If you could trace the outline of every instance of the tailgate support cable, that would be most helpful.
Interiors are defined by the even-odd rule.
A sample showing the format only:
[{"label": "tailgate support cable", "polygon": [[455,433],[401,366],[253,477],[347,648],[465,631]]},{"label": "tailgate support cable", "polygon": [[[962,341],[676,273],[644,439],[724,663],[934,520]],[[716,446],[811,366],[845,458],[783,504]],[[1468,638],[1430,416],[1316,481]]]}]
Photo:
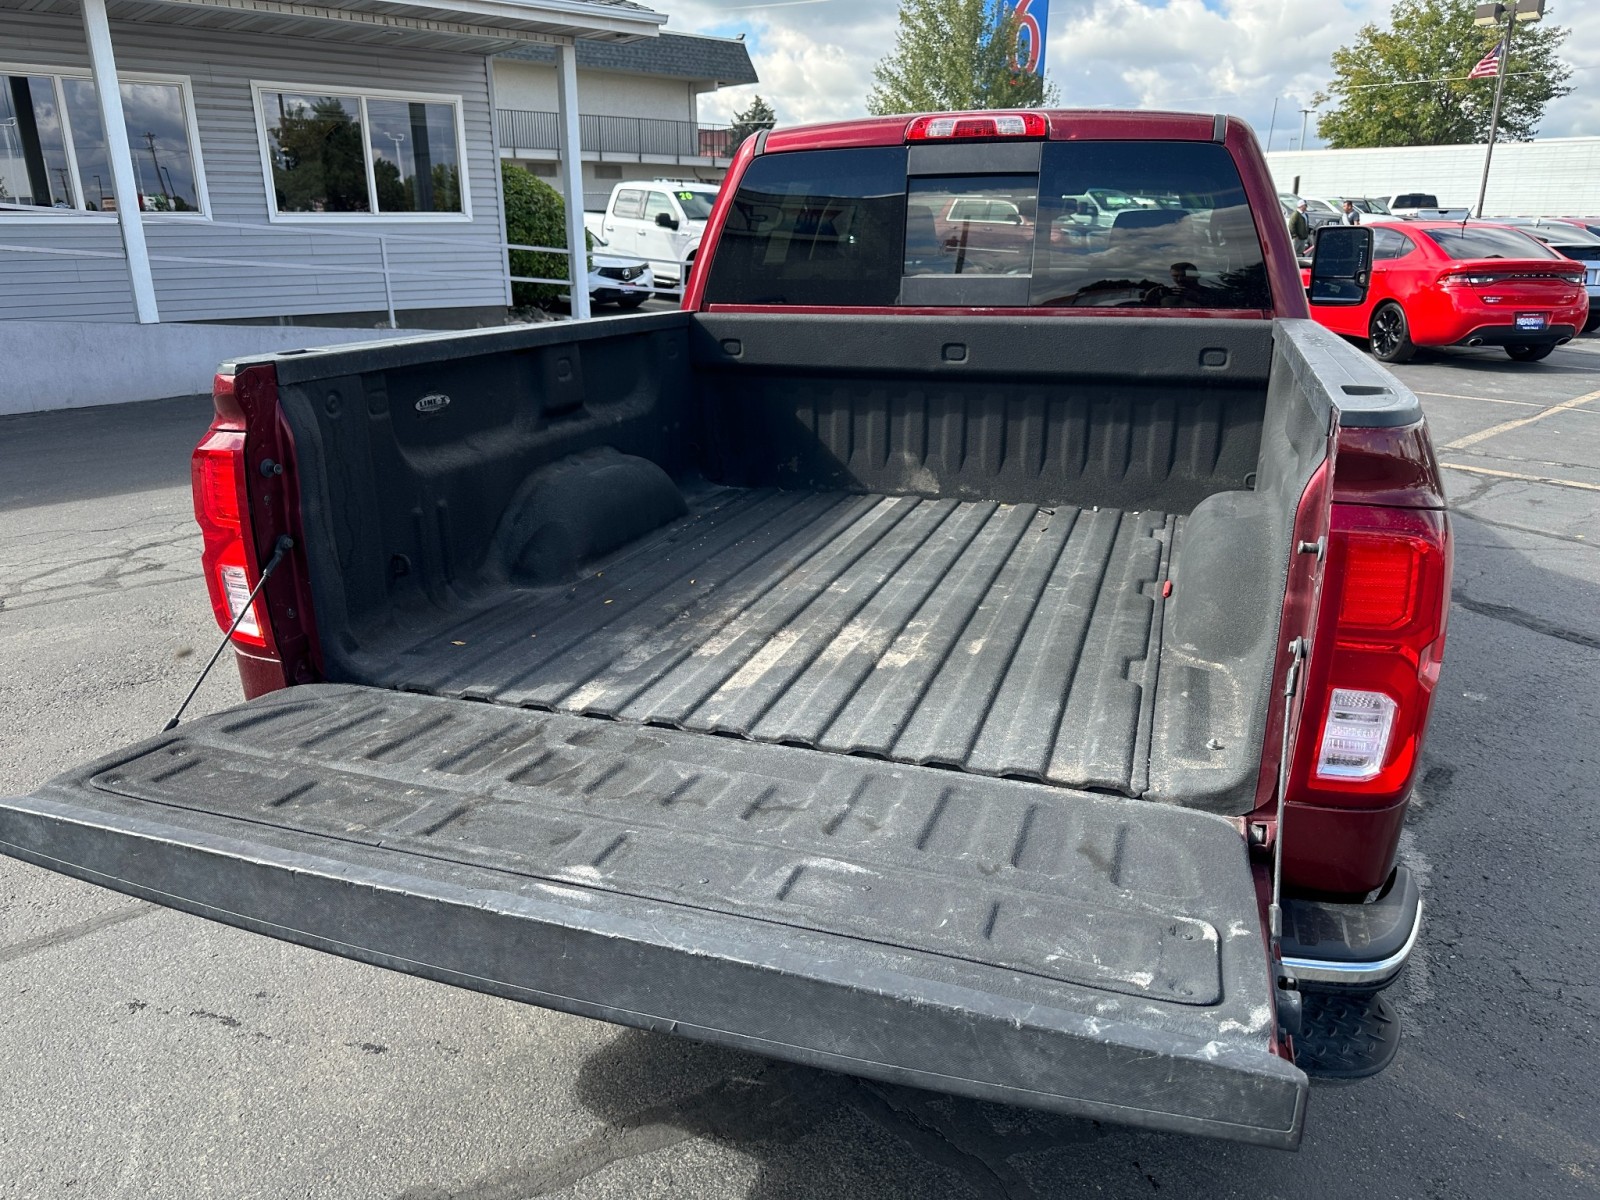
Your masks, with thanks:
[{"label": "tailgate support cable", "polygon": [[1307,656],[1308,644],[1306,637],[1298,636],[1287,646],[1291,657],[1284,690],[1285,704],[1278,771],[1276,826],[1273,844],[1273,877],[1269,919],[1271,941],[1275,959],[1281,942],[1282,924],[1281,895],[1285,808],[1290,762],[1291,740],[1290,732],[1293,721],[1293,704],[1298,691],[1302,665]]},{"label": "tailgate support cable", "polygon": [[282,534],[275,543],[274,552],[262,570],[261,576],[236,614],[232,623],[186,696],[176,711],[163,727],[161,732],[168,732],[178,725],[182,715],[224,650],[270,576],[278,567],[295,544],[293,538]]}]

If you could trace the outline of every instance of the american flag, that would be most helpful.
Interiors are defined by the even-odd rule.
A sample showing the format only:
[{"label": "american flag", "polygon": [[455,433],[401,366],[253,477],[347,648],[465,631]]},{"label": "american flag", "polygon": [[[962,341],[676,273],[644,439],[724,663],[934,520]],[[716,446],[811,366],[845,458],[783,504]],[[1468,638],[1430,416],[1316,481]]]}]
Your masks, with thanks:
[{"label": "american flag", "polygon": [[1472,70],[1469,76],[1472,80],[1495,77],[1499,74],[1501,56],[1505,47],[1502,40],[1487,55],[1480,60]]}]

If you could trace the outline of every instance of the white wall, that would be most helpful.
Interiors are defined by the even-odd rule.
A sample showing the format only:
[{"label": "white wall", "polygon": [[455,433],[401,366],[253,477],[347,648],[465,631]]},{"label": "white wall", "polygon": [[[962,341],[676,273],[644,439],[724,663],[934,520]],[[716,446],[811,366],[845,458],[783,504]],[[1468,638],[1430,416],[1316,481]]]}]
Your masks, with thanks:
[{"label": "white wall", "polygon": [[[694,121],[696,110],[693,83],[683,80],[579,69],[578,76],[579,108],[585,114]],[[496,102],[500,108],[556,112],[557,101],[555,68],[501,57],[495,61]]]},{"label": "white wall", "polygon": [[[1289,192],[1300,175],[1299,194],[1311,196],[1386,195],[1404,191],[1434,192],[1443,206],[1476,208],[1485,153],[1484,145],[1463,145],[1370,149],[1275,152],[1265,156],[1280,191]],[[1600,137],[1546,139],[1523,143],[1500,143],[1495,150],[1485,208],[1486,215],[1600,215]]]},{"label": "white wall", "polygon": [[404,336],[404,331],[307,327],[168,324],[150,325],[44,321],[0,321],[0,415],[210,393],[216,367],[225,360],[310,347],[389,339]]},{"label": "white wall", "polygon": [[[500,228],[500,195],[485,56],[394,49],[381,52],[332,40],[112,22],[112,37],[120,71],[187,76],[191,83],[203,166],[213,220],[147,217],[145,223],[162,320],[184,321],[381,311],[385,305],[380,249],[371,236],[339,237],[335,233],[398,235],[388,246],[395,304],[402,309],[495,306],[509,303]],[[367,220],[269,224],[266,184],[251,82],[407,89],[461,96],[472,221]],[[133,319],[128,278],[116,221],[100,213],[73,217],[0,217],[0,242],[92,252],[90,257],[0,252],[0,320],[125,321]],[[82,22],[76,17],[0,9],[0,60],[42,71],[84,69],[88,60]],[[174,257],[248,261],[236,267],[169,261]]]}]

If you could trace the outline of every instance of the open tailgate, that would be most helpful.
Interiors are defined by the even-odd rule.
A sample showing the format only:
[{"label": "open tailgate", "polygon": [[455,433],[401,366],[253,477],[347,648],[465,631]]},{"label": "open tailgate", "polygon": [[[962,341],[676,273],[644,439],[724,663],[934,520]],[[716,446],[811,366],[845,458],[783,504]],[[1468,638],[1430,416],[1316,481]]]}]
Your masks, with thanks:
[{"label": "open tailgate", "polygon": [[294,689],[200,720],[60,777],[29,797],[0,801],[0,851],[106,887],[306,946],[496,995],[868,1077],[1112,1121],[1290,1147],[1300,1138],[1308,1081],[1272,1050],[1272,986],[1243,839],[1223,818],[1145,802],[693,733],[331,684]]}]

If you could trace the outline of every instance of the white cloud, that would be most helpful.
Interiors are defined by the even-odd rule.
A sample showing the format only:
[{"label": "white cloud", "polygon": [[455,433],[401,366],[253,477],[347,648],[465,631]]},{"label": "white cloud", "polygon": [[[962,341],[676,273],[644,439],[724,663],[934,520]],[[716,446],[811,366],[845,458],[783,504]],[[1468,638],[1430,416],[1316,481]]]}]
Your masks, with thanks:
[{"label": "white cloud", "polygon": [[[1393,0],[1052,0],[1047,47],[1048,74],[1060,89],[1062,106],[1157,107],[1235,113],[1253,122],[1264,142],[1278,102],[1273,147],[1286,150],[1299,136],[1302,109],[1329,80],[1329,56],[1367,21],[1386,22]],[[874,64],[892,48],[897,0],[780,0],[755,8],[750,0],[693,0],[667,5],[672,14],[671,29],[731,35],[745,31],[761,83],[701,97],[704,120],[727,119],[758,92],[770,101],[784,125],[863,115]],[[1545,137],[1600,133],[1600,74],[1581,69],[1574,74],[1575,94],[1551,106],[1541,132]],[[1561,0],[1551,5],[1552,17],[1573,29],[1562,56],[1574,66],[1600,69],[1600,5],[1591,0]]]},{"label": "white cloud", "polygon": [[1576,69],[1569,83],[1576,88],[1572,94],[1553,103],[1548,109],[1541,130],[1541,136],[1600,136],[1600,7],[1591,0],[1566,0],[1549,6],[1551,17],[1573,30],[1562,50],[1562,57]]},{"label": "white cloud", "polygon": [[831,40],[819,40],[807,31],[775,25],[762,31],[753,49],[752,59],[762,82],[758,85],[724,90],[719,95],[702,97],[701,110],[710,119],[725,119],[748,104],[752,94],[760,94],[771,102],[785,125],[842,119],[862,115],[873,66],[880,55],[875,52],[849,49]]}]

